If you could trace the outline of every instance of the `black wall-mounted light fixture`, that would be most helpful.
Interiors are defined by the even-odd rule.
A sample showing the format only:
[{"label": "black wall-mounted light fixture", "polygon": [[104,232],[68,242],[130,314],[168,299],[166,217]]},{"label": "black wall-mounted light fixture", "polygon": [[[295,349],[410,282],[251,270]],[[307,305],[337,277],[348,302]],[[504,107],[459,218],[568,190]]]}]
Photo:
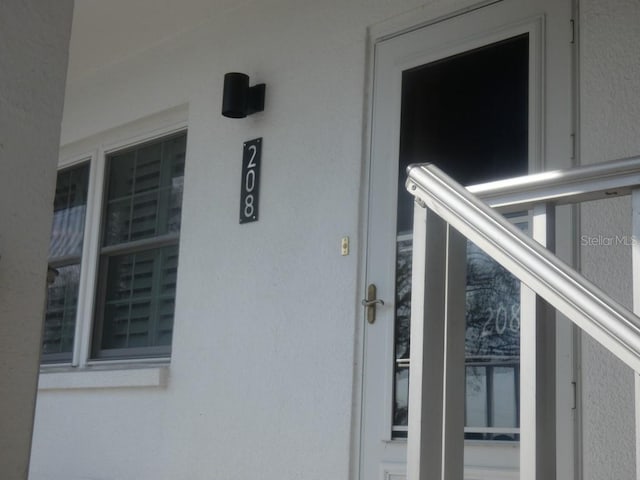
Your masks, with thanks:
[{"label": "black wall-mounted light fixture", "polygon": [[243,118],[251,114],[264,110],[265,91],[266,87],[264,83],[249,87],[249,76],[242,73],[233,72],[225,74],[224,83],[222,110],[222,115],[231,118]]}]

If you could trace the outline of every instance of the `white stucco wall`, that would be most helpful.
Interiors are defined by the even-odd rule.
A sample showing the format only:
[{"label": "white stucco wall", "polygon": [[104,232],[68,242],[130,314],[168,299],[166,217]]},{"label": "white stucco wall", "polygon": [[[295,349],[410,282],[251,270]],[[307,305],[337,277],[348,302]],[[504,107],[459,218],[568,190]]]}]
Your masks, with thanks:
[{"label": "white stucco wall", "polygon": [[0,386],[0,470],[5,480],[24,480],[27,476],[39,362],[40,341],[47,267],[47,258],[60,131],[73,3],[69,0],[59,2],[8,0],[0,3],[0,148]]},{"label": "white stucco wall", "polygon": [[[176,106],[187,105],[189,131],[174,342],[168,378],[157,386],[107,388],[101,380],[60,381],[51,376],[39,395],[31,479],[35,480],[82,479],[244,479],[259,476],[266,479],[347,479],[357,458],[353,449],[357,420],[357,347],[360,321],[361,193],[364,171],[363,138],[366,134],[367,27],[420,7],[422,0],[372,0],[367,2],[269,0],[239,2],[188,26],[184,24],[171,38],[149,42],[144,49],[126,51],[126,32],[118,30],[117,15],[83,29],[83,38],[98,54],[107,47],[91,36],[91,27],[108,43],[107,30],[118,35],[117,47],[125,51],[120,57],[90,62],[86,70],[72,67],[66,98],[62,143],[71,144]],[[583,162],[591,162],[638,153],[638,65],[633,54],[638,42],[637,1],[582,0],[581,20],[581,113]],[[633,467],[630,374],[585,339],[584,406],[585,479],[628,478]],[[237,220],[242,141],[264,137],[260,221],[240,227]],[[252,83],[267,82],[266,112],[241,120],[224,119],[220,114],[223,75],[231,70],[249,73]],[[629,263],[624,254],[615,263],[596,250],[582,252],[587,274],[605,273],[597,282],[610,285],[628,301],[630,293],[619,272]],[[351,236],[351,256],[340,256],[340,237]],[[76,10],[92,7],[93,1],[79,0]],[[583,215],[583,232],[590,232],[589,215]],[[442,6],[464,3],[442,0]]]},{"label": "white stucco wall", "polygon": [[[640,42],[640,3],[633,0],[581,0],[580,70],[581,82],[581,158],[583,163],[591,163],[640,154],[640,65],[638,54]],[[585,335],[582,339],[582,387],[584,463],[584,479],[635,479],[635,461],[633,375],[629,370]],[[604,239],[599,246],[582,247],[581,259],[584,273],[620,302],[631,308],[631,246],[619,245],[608,246]],[[581,234],[590,239],[631,236],[630,202],[626,199],[583,205],[581,215]]]},{"label": "white stucco wall", "polygon": [[[360,209],[368,26],[414,7],[417,1],[367,2],[269,0],[239,7],[153,47],[99,69],[70,78],[63,127],[63,143],[69,143],[178,105],[188,104],[189,137],[185,180],[175,329],[169,377],[165,387],[42,390],[39,398],[31,479],[208,479],[213,478],[346,479],[357,457],[352,454],[355,391],[356,325],[362,320],[358,293]],[[223,75],[231,70],[249,73],[252,83],[267,83],[265,112],[243,120],[226,119],[220,115]],[[260,136],[264,138],[259,223],[238,225],[238,213],[242,142]],[[351,236],[351,255],[340,256],[340,238]]]}]

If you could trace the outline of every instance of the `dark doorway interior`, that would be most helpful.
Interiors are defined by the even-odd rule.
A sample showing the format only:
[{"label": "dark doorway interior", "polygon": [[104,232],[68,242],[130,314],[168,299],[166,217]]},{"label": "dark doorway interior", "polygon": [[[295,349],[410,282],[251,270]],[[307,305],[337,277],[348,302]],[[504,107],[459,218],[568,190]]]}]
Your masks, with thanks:
[{"label": "dark doorway interior", "polygon": [[398,232],[411,231],[412,201],[404,189],[405,169],[411,163],[434,163],[462,184],[469,185],[524,174],[528,172],[528,35],[523,35],[405,71],[402,80],[402,102],[400,148]]}]

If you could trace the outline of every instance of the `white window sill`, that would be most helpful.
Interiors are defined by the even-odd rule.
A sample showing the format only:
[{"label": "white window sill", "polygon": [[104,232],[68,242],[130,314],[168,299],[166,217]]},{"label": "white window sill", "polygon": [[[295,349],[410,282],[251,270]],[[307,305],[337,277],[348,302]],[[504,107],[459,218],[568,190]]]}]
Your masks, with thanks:
[{"label": "white window sill", "polygon": [[150,367],[127,368],[104,370],[85,369],[79,370],[55,371],[48,371],[44,368],[40,373],[38,391],[69,390],[123,388],[135,388],[166,387],[169,371],[169,366],[154,366]]}]

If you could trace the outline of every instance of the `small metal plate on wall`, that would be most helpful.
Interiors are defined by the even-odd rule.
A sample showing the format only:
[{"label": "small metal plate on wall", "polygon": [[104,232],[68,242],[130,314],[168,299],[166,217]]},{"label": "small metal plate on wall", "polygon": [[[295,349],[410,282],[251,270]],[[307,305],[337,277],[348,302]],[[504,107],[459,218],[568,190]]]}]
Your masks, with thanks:
[{"label": "small metal plate on wall", "polygon": [[348,236],[346,236],[341,238],[341,256],[345,256],[349,255],[349,245],[350,241]]},{"label": "small metal plate on wall", "polygon": [[241,188],[240,211],[240,224],[258,221],[259,197],[259,184],[261,157],[262,138],[258,138],[244,143],[243,148],[242,179]]}]

